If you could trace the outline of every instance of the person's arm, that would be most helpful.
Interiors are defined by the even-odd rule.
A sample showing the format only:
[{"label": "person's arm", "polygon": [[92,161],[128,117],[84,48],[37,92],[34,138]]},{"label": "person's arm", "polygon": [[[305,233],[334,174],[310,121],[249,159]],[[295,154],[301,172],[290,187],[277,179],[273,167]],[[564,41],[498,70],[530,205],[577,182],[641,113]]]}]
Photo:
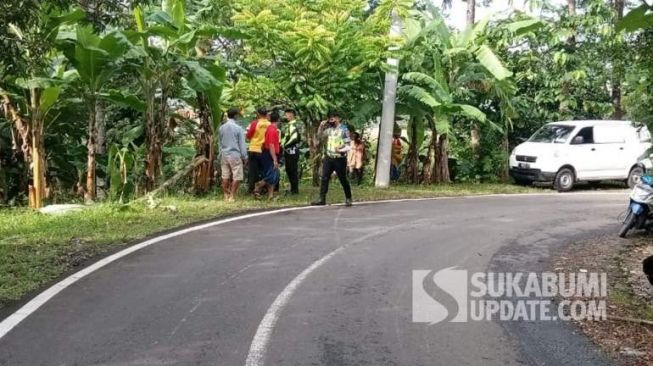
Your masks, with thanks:
[{"label": "person's arm", "polygon": [[279,165],[276,152],[275,150],[276,148],[275,144],[272,142],[271,142],[268,147],[268,151],[269,151],[272,158],[275,169],[279,169]]},{"label": "person's arm", "polygon": [[247,159],[247,147],[246,145],[244,132],[242,128],[239,128],[238,137],[239,151],[240,149],[241,156],[244,161]]},{"label": "person's arm", "polygon": [[279,165],[276,152],[276,146],[275,142],[279,142],[279,133],[277,129],[274,125],[270,125],[267,129],[265,135],[265,139],[264,143],[268,150],[272,158],[274,165],[275,169],[279,169]]},{"label": "person's arm", "polygon": [[247,131],[246,136],[247,140],[251,140],[254,134],[256,129],[257,121],[252,121],[249,126]]},{"label": "person's arm", "polygon": [[317,136],[319,141],[323,141],[325,138],[325,131],[328,120],[327,122],[326,120],[321,122],[318,128]]}]

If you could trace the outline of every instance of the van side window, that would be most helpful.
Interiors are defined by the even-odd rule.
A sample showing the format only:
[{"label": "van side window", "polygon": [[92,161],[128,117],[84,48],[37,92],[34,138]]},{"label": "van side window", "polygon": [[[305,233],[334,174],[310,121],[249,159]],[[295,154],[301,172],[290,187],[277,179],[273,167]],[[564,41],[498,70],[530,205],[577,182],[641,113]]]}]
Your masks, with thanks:
[{"label": "van side window", "polygon": [[579,136],[583,137],[583,144],[593,144],[594,142],[594,136],[593,127],[591,126],[589,127],[585,127],[580,130],[576,136],[578,137]]},{"label": "van side window", "polygon": [[596,126],[594,130],[594,142],[598,144],[624,143],[626,139],[625,133],[627,130],[623,128],[619,127],[611,126]]}]

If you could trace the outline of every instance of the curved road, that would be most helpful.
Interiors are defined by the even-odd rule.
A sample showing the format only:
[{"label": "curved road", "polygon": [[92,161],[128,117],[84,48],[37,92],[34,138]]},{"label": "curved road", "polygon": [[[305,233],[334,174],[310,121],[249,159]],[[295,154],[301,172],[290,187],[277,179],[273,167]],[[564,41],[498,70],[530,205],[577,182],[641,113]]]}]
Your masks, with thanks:
[{"label": "curved road", "polygon": [[62,291],[0,339],[0,365],[246,365],[314,365],[608,365],[608,361],[569,325],[562,322],[484,322],[424,324],[412,322],[412,269],[438,270],[456,265],[470,271],[543,271],[548,257],[571,239],[617,229],[617,215],[625,208],[626,192],[605,194],[585,194],[478,197],[354,205],[351,209],[338,206],[284,212],[234,221],[171,238],[141,250],[96,271]]}]

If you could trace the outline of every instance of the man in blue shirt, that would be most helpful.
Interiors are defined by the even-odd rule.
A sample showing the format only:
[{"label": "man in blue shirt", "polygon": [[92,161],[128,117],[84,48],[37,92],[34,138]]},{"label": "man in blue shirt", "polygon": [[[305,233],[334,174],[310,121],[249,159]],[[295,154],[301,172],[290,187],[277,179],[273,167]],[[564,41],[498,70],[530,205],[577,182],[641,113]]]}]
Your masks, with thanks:
[{"label": "man in blue shirt", "polygon": [[247,148],[245,142],[244,130],[237,124],[235,120],[240,114],[239,108],[230,108],[227,114],[228,118],[219,129],[220,141],[222,186],[225,200],[232,203],[235,199],[239,184],[243,179],[243,165],[247,158]]}]

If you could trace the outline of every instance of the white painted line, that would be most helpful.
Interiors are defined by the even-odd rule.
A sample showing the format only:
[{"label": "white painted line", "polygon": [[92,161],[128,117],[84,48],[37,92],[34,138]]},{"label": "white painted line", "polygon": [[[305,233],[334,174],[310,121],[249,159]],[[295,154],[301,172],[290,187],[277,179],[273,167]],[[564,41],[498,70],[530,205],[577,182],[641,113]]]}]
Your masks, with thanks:
[{"label": "white painted line", "polygon": [[245,363],[246,366],[263,366],[264,360],[271,334],[279,318],[280,313],[301,283],[314,271],[343,249],[345,248],[341,246],[323,257],[312,264],[291,281],[277,297],[267,311],[259,325],[251,344]]},{"label": "white painted line", "polygon": [[[65,278],[42,292],[22,307],[0,322],[0,340],[23,320],[33,313],[44,304],[59,293],[79,280],[111,263],[136,251],[171,238],[207,228],[245,219],[285,212],[315,208],[310,206],[302,206],[279,209],[256,213],[246,214],[190,227],[152,238],[124,249],[93,264]],[[620,195],[628,197],[624,190],[620,192],[578,192],[561,194],[551,193],[496,194],[461,196],[418,198],[399,199],[380,201],[365,201],[356,203],[363,204],[372,204],[415,201],[459,199],[464,198],[499,197],[522,196],[536,196],[569,197],[584,195]]]},{"label": "white painted line", "polygon": [[23,320],[33,313],[40,307],[63,290],[88,275],[119,259],[139,250],[154,244],[165,240],[192,232],[219,225],[235,221],[278,213],[282,212],[286,212],[311,208],[310,206],[307,207],[294,207],[262,212],[247,214],[240,216],[224,219],[194,226],[156,237],[150,239],[122,250],[101,260],[69,276],[42,292],[0,323],[0,340],[4,336]]}]

